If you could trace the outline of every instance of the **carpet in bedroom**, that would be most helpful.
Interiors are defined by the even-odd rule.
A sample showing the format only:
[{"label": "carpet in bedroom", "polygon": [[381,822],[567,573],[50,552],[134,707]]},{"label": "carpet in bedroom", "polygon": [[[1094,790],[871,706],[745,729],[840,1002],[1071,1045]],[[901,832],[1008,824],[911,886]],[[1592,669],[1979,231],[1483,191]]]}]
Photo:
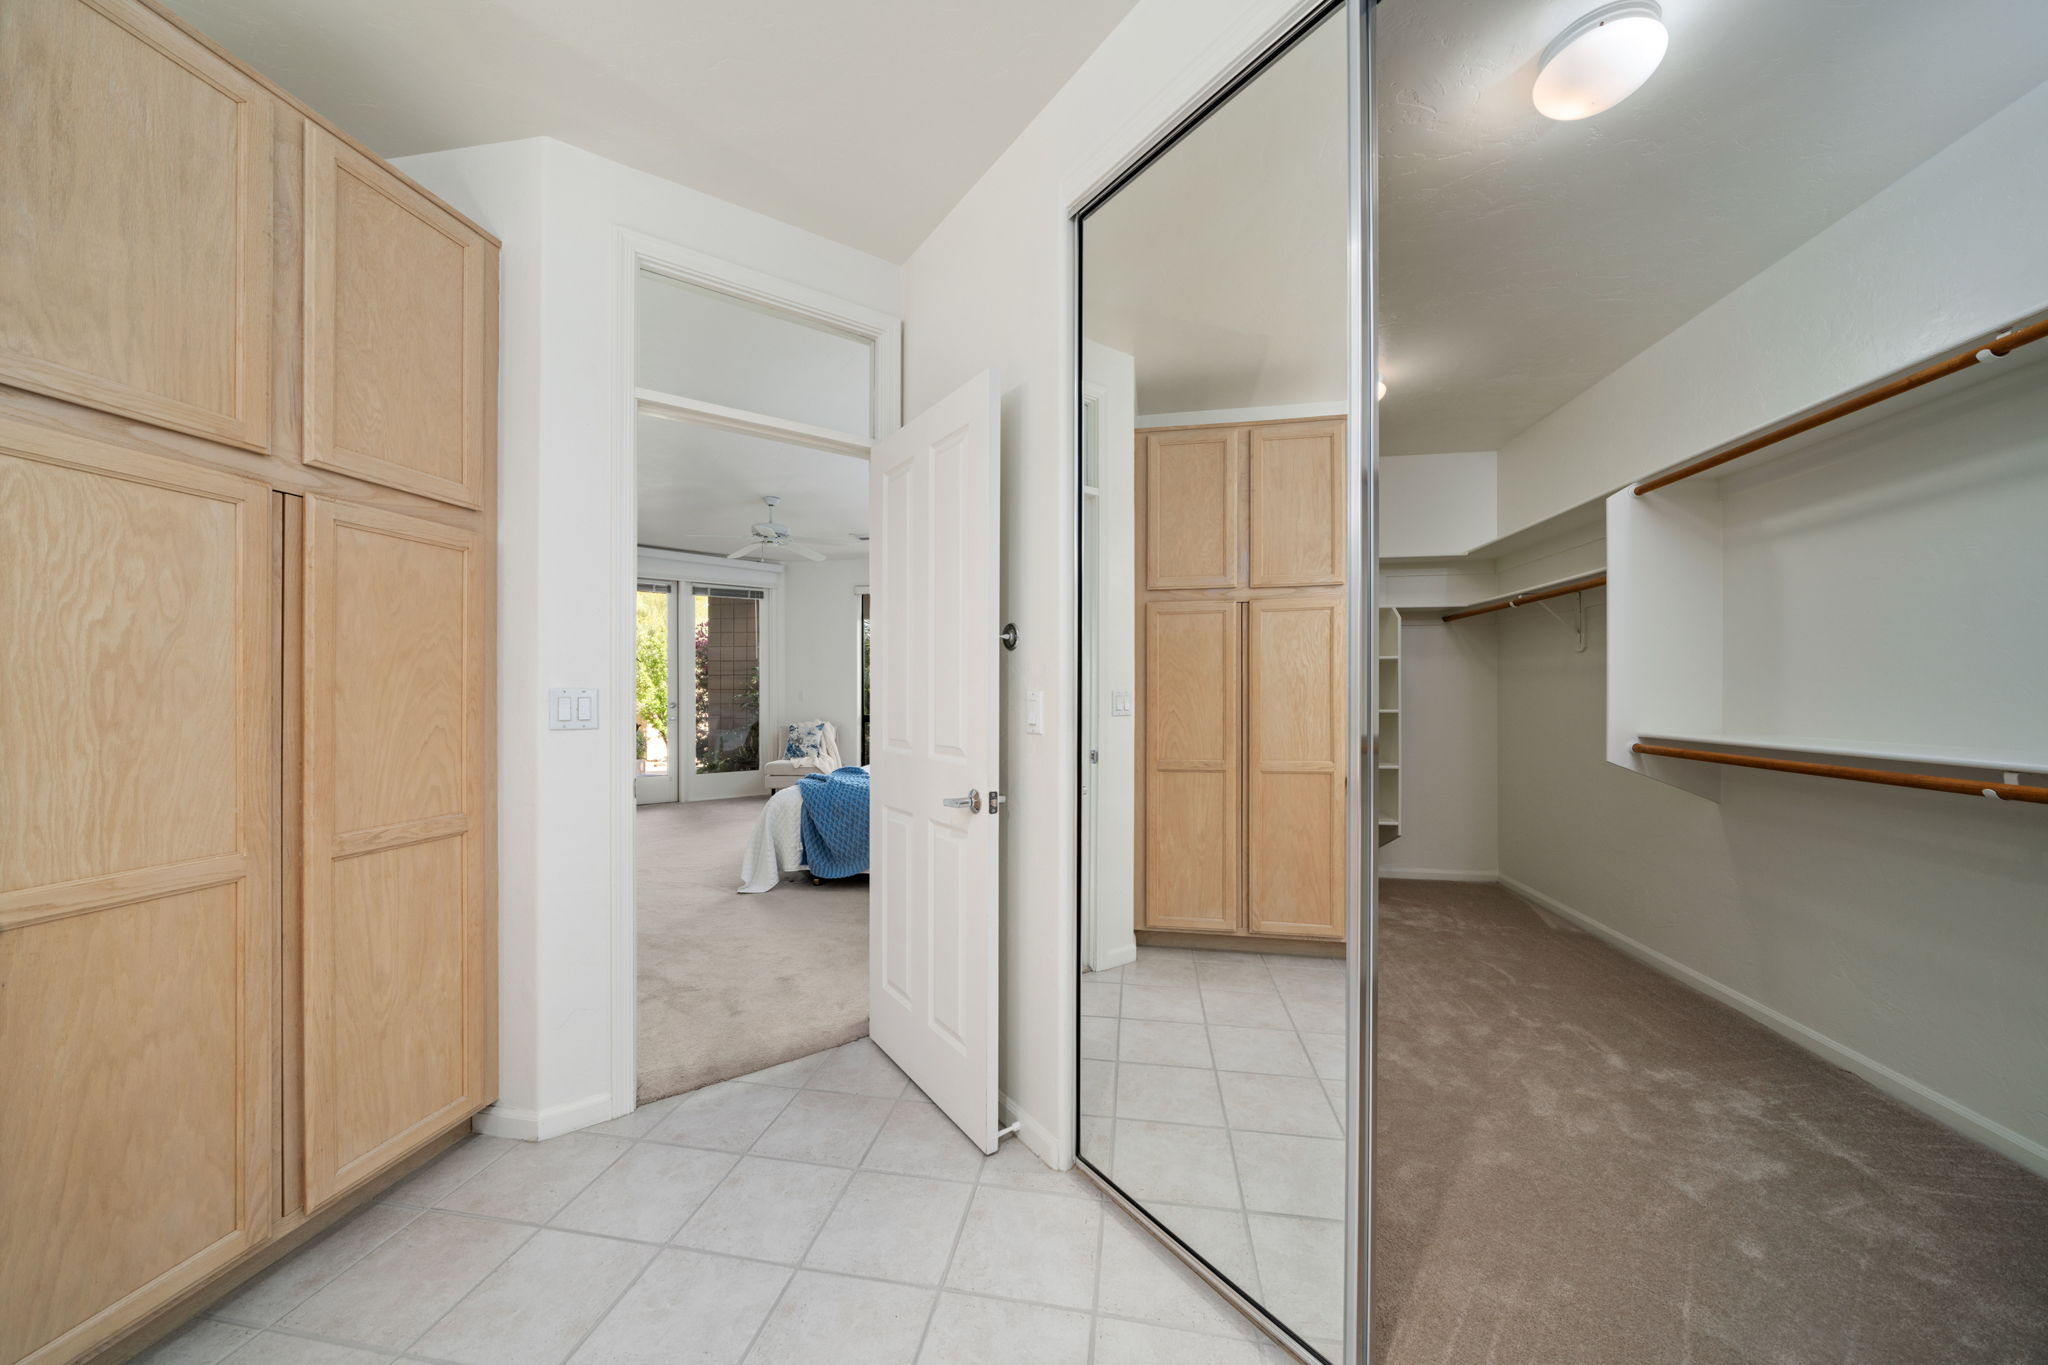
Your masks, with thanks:
[{"label": "carpet in bedroom", "polygon": [[635,818],[635,876],[638,949],[638,1099],[643,1104],[862,1038],[867,1032],[868,904],[866,879],[812,887],[806,878],[758,895],[737,894],[741,856],[767,797],[640,806]]}]

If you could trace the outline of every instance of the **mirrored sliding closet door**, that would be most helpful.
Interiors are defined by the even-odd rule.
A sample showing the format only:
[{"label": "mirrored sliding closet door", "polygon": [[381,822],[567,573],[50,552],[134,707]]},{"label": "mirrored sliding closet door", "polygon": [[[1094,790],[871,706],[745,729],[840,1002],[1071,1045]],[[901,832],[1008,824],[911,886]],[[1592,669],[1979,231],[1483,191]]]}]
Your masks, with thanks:
[{"label": "mirrored sliding closet door", "polygon": [[1352,139],[1347,67],[1358,20],[1338,6],[1305,26],[1244,81],[1081,217],[1082,872],[1079,1150],[1084,1163],[1221,1293],[1214,1326],[1262,1339],[1226,1298],[1264,1322],[1269,1352],[1346,1362],[1348,1226],[1347,1041],[1358,1033],[1347,987],[1348,928],[1366,855],[1352,837],[1363,631],[1356,539],[1362,535],[1350,374],[1361,352],[1349,251]]}]

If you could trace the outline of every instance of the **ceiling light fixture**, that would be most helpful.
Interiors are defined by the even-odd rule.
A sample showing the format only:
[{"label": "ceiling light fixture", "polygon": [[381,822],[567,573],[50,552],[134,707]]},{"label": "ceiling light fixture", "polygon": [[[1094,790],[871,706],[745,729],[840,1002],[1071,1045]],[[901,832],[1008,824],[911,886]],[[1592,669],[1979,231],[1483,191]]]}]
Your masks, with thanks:
[{"label": "ceiling light fixture", "polygon": [[1543,53],[1532,93],[1536,110],[1552,120],[1573,121],[1596,115],[1620,103],[1640,87],[1660,65],[1668,47],[1668,33],[1663,24],[1659,5],[1648,0],[1621,0],[1592,10],[1564,30]]}]

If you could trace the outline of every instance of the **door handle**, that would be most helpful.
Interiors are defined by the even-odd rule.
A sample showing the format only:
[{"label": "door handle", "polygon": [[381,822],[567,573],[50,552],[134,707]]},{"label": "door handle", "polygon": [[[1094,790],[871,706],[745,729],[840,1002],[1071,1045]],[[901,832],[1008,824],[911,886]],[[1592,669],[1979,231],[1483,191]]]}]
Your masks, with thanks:
[{"label": "door handle", "polygon": [[981,795],[978,790],[971,789],[965,797],[954,797],[942,798],[942,805],[951,808],[965,808],[978,814],[982,808]]}]

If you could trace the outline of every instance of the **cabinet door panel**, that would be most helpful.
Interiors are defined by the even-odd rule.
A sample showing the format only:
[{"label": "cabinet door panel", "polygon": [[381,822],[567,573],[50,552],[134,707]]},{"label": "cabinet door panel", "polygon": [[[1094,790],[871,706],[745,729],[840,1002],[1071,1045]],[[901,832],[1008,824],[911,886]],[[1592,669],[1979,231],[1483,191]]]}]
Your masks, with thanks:
[{"label": "cabinet door panel", "polygon": [[1146,586],[1153,590],[1235,587],[1242,584],[1242,499],[1244,431],[1240,427],[1143,434]]},{"label": "cabinet door panel", "polygon": [[305,130],[305,462],[467,507],[481,506],[487,437],[487,333],[495,250],[486,239],[371,160],[309,121]]},{"label": "cabinet door panel", "polygon": [[1344,854],[1346,755],[1345,598],[1335,595],[1255,600],[1248,605],[1247,905],[1249,927],[1256,933],[1335,938],[1344,937]]},{"label": "cabinet door panel", "polygon": [[1240,916],[1240,604],[1228,600],[1151,603],[1146,608],[1144,727],[1144,928],[1185,930],[1236,930]]},{"label": "cabinet door panel", "polygon": [[1344,583],[1346,557],[1345,424],[1342,420],[1253,427],[1249,437],[1250,587],[1334,586]]},{"label": "cabinet door panel", "polygon": [[261,451],[269,448],[271,261],[271,145],[273,96],[142,5],[110,0],[8,0],[0,9],[0,186],[4,186],[6,230],[0,232],[0,380],[141,420]]},{"label": "cabinet door panel", "polygon": [[392,1163],[485,1102],[484,842],[483,547],[470,532],[311,496],[306,503],[304,654],[305,692],[303,955],[305,1192],[309,1211]]},{"label": "cabinet door panel", "polygon": [[0,1024],[0,1360],[67,1361],[123,1330],[263,1240],[275,1211],[276,784],[272,519],[269,491],[238,477],[0,419],[0,715]]}]

